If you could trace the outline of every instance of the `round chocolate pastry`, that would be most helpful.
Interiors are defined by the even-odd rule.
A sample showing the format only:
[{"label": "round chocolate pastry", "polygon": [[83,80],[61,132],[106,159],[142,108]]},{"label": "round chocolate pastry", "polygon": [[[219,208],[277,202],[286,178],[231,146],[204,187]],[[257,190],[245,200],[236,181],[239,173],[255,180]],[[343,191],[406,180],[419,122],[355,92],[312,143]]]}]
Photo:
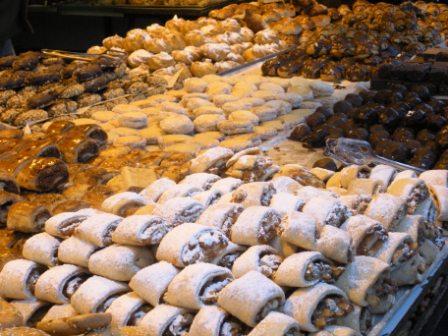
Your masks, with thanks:
[{"label": "round chocolate pastry", "polygon": [[422,102],[423,103],[421,103],[416,106],[415,105],[415,109],[419,109],[423,111],[428,114],[430,113],[434,113],[434,110],[431,105],[427,104]]},{"label": "round chocolate pastry", "polygon": [[424,146],[426,147],[422,147],[418,148],[409,162],[411,165],[417,167],[425,169],[430,169],[433,167],[437,160],[437,155],[431,148]]},{"label": "round chocolate pastry", "polygon": [[394,109],[398,114],[400,118],[403,118],[408,110],[412,108],[413,107],[409,104],[402,102],[398,102],[388,105],[388,107]]},{"label": "round chocolate pastry", "polygon": [[345,74],[346,78],[350,81],[366,81],[370,80],[372,71],[372,67],[371,66],[358,63],[355,63],[353,67],[346,68]]},{"label": "round chocolate pastry", "polygon": [[445,125],[447,124],[447,119],[443,116],[439,114],[434,114],[430,113],[432,114],[427,114],[426,119],[426,125],[428,129],[434,130],[436,131],[440,129]]},{"label": "round chocolate pastry", "polygon": [[440,155],[439,159],[436,163],[434,167],[434,169],[448,169],[448,150],[446,150]]},{"label": "round chocolate pastry", "polygon": [[340,114],[335,114],[328,118],[327,123],[332,125],[335,127],[342,127],[346,124],[349,119],[347,115],[342,113]]},{"label": "round chocolate pastry", "polygon": [[338,139],[336,138],[344,137],[345,132],[344,131],[342,128],[338,128],[333,126],[327,123],[328,129],[329,134],[328,134],[327,138]]},{"label": "round chocolate pastry", "polygon": [[289,139],[299,141],[301,141],[312,132],[311,131],[310,127],[307,124],[303,123],[295,127],[291,134],[290,133]]},{"label": "round chocolate pastry", "polygon": [[403,95],[405,95],[405,94],[408,90],[406,86],[401,84],[395,83],[389,86],[390,90],[397,92],[399,92]]},{"label": "round chocolate pastry", "polygon": [[421,100],[427,100],[432,96],[428,87],[424,85],[422,85],[416,84],[418,85],[413,85],[410,89],[410,91],[417,93]]},{"label": "round chocolate pastry", "polygon": [[[348,119],[347,119],[345,123],[338,128],[340,128],[345,132],[343,133],[348,133],[350,130],[355,128],[358,127],[358,126],[354,119],[350,118]],[[327,122],[328,125],[333,125],[329,122]]]},{"label": "round chocolate pastry", "polygon": [[374,103],[369,103],[367,104],[362,106],[356,109],[357,113],[355,117],[356,120],[363,123],[368,124],[372,124],[376,122],[378,118],[378,115],[381,109],[385,107],[382,106]]},{"label": "round chocolate pastry", "polygon": [[422,144],[418,141],[414,139],[406,139],[404,143],[407,147],[412,155],[414,155],[418,149],[420,149],[422,146]]},{"label": "round chocolate pastry", "polygon": [[305,121],[310,128],[313,129],[318,126],[322,124],[327,120],[326,116],[322,113],[316,111],[309,115],[305,118]]},{"label": "round chocolate pastry", "polygon": [[423,124],[426,117],[426,113],[423,110],[419,109],[413,109],[408,111],[402,120],[403,124],[407,126],[418,126]]},{"label": "round chocolate pastry", "polygon": [[350,93],[352,94],[348,94],[345,98],[345,102],[346,101],[352,105],[354,107],[360,107],[363,103],[363,98],[359,95],[354,93]]},{"label": "round chocolate pastry", "polygon": [[412,108],[421,103],[422,103],[422,100],[416,92],[409,92],[407,93],[406,93],[403,99],[403,102],[409,105],[410,108]]},{"label": "round chocolate pastry", "polygon": [[321,70],[320,74],[320,78],[325,81],[335,82],[339,82],[343,79],[344,71],[344,67],[336,62],[331,61],[327,63],[326,63],[322,69]]},{"label": "round chocolate pastry", "polygon": [[353,109],[353,106],[347,101],[343,100],[336,102],[333,107],[333,112],[336,114],[343,113],[348,115],[352,113]]},{"label": "round chocolate pastry", "polygon": [[327,157],[318,160],[314,162],[313,167],[314,168],[321,168],[333,171],[337,171],[337,167],[336,162],[332,159]]},{"label": "round chocolate pastry", "polygon": [[417,133],[416,138],[419,141],[423,143],[426,143],[430,141],[434,141],[436,138],[436,134],[427,129],[422,129]]},{"label": "round chocolate pastry", "polygon": [[402,100],[403,98],[403,94],[402,96],[401,92],[389,90],[381,90],[376,93],[373,100],[381,104],[388,104],[397,102]]},{"label": "round chocolate pastry", "polygon": [[441,146],[443,148],[447,148],[448,146],[448,125],[446,125],[437,133],[436,140],[437,144]]},{"label": "round chocolate pastry", "polygon": [[369,133],[367,129],[361,127],[357,127],[359,128],[352,129],[347,133],[347,137],[357,139],[364,140],[368,140],[369,136]]},{"label": "round chocolate pastry", "polygon": [[303,63],[302,74],[304,77],[309,78],[319,78],[320,76],[321,69],[323,68],[324,64],[322,61],[313,59],[308,59]]},{"label": "round chocolate pastry", "polygon": [[396,128],[392,135],[392,139],[395,141],[404,142],[407,140],[405,139],[414,139],[415,137],[414,131],[410,128],[404,127],[399,127],[397,128]]},{"label": "round chocolate pastry", "polygon": [[388,131],[387,131],[383,125],[379,124],[375,124],[375,125],[370,126],[369,131],[372,133],[387,133],[387,137],[389,137],[390,136]]},{"label": "round chocolate pastry", "polygon": [[362,98],[364,103],[366,103],[371,102],[374,98],[376,94],[376,92],[374,91],[367,90],[363,90],[359,92],[359,94]]},{"label": "round chocolate pastry", "polygon": [[276,76],[277,74],[277,70],[282,64],[282,63],[279,59],[275,58],[274,58],[264,62],[261,68],[263,76]]},{"label": "round chocolate pastry", "polygon": [[390,159],[395,161],[404,162],[408,160],[410,154],[408,149],[405,144],[396,141],[386,140],[377,142],[375,148],[375,152],[379,155]]},{"label": "round chocolate pastry", "polygon": [[328,136],[330,132],[330,127],[326,125],[321,125],[314,129],[312,133],[305,137],[304,142],[305,140],[305,147],[322,147],[325,145],[325,141]]},{"label": "round chocolate pastry", "polygon": [[397,125],[400,119],[400,114],[394,108],[390,107],[386,107],[381,109],[378,115],[378,119],[380,123],[389,127],[393,127]]},{"label": "round chocolate pastry", "polygon": [[437,99],[433,97],[431,97],[427,102],[427,104],[431,106],[433,109],[433,111],[437,113],[441,111],[446,105],[446,103],[442,100]]},{"label": "round chocolate pastry", "polygon": [[276,69],[276,75],[283,78],[289,78],[300,73],[302,69],[303,65],[302,61],[298,61],[297,59],[292,60],[292,61],[282,65],[277,68]]},{"label": "round chocolate pastry", "polygon": [[321,113],[327,118],[328,118],[333,115],[333,112],[329,107],[321,106],[319,107],[314,111],[317,112]]}]

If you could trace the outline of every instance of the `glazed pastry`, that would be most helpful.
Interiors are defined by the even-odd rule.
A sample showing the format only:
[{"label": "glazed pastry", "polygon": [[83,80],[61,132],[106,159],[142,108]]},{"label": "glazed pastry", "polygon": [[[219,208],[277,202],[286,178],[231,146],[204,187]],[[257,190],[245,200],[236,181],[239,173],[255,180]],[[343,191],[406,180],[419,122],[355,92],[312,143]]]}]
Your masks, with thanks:
[{"label": "glazed pastry", "polygon": [[[44,301],[36,300],[34,297],[33,299],[21,300],[14,300],[9,303],[19,312],[23,319],[23,324],[31,327],[35,326],[40,319],[44,316],[50,307],[49,303]],[[16,335],[24,335],[24,333],[21,329]],[[14,328],[8,330],[14,330]]]},{"label": "glazed pastry", "polygon": [[128,291],[128,288],[125,284],[107,279],[99,276],[92,276],[79,287],[71,298],[71,304],[76,311],[81,314],[104,312],[108,309],[114,300],[120,295]]},{"label": "glazed pastry", "polygon": [[356,178],[349,183],[347,190],[347,194],[367,195],[371,196],[380,192],[384,192],[385,190],[381,181],[370,178]]},{"label": "glazed pastry", "polygon": [[153,306],[156,306],[162,303],[164,294],[168,288],[168,286],[172,280],[179,272],[173,265],[165,261],[161,261],[144,268],[137,272],[132,278],[129,283],[130,288],[134,290],[138,295]]},{"label": "glazed pastry", "polygon": [[344,291],[352,302],[362,307],[369,307],[372,313],[385,313],[391,306],[394,302],[394,288],[390,283],[390,268],[386,263],[376,258],[365,256],[357,256],[352,263],[348,264],[344,272],[337,281],[336,285]]},{"label": "glazed pastry", "polygon": [[190,197],[176,197],[170,199],[163,204],[157,205],[153,211],[153,215],[161,217],[167,221],[169,227],[174,227],[179,225],[183,223],[195,222],[201,214],[203,212],[204,208],[202,204]]},{"label": "glazed pastry", "polygon": [[215,204],[208,207],[201,215],[197,221],[197,223],[202,225],[209,226],[213,226],[218,228],[222,231],[229,237],[231,228],[244,208],[240,205],[235,203],[228,203],[226,204]]},{"label": "glazed pastry", "polygon": [[119,244],[137,246],[145,246],[158,244],[168,231],[168,224],[162,217],[147,215],[133,215],[126,218],[120,222],[112,234],[112,242]]},{"label": "glazed pastry", "polygon": [[337,199],[333,197],[313,197],[305,203],[302,209],[303,213],[307,214],[315,218],[317,222],[320,227],[327,225],[331,225],[337,227],[341,226],[341,225],[351,214],[347,207],[344,205]]},{"label": "glazed pastry", "polygon": [[234,279],[231,272],[226,268],[207,263],[197,263],[186,267],[172,279],[164,296],[165,301],[169,304],[180,307],[193,310],[199,310],[202,306],[216,304],[220,291]]},{"label": "glazed pastry", "polygon": [[276,192],[272,184],[268,182],[250,182],[242,185],[235,190],[232,194],[232,202],[241,203],[245,207],[262,205],[263,206],[268,206],[270,202],[272,197]]},{"label": "glazed pastry", "polygon": [[294,195],[289,193],[283,192],[277,192],[272,198],[270,203],[270,207],[274,208],[276,210],[283,216],[288,213],[295,211],[300,211],[304,205],[304,203],[301,199]]},{"label": "glazed pastry", "polygon": [[146,314],[140,322],[138,326],[143,328],[147,334],[157,336],[171,335],[176,336],[181,336],[186,334],[193,320],[193,315],[184,309],[164,304],[162,304],[157,306]]},{"label": "glazed pastry", "polygon": [[316,220],[312,217],[301,212],[290,212],[282,218],[277,230],[279,237],[283,240],[293,245],[306,250],[316,250],[316,243],[318,236],[318,226]]},{"label": "glazed pastry", "polygon": [[147,303],[134,292],[130,292],[119,297],[114,300],[105,312],[111,315],[111,324],[110,324],[112,328],[117,328],[125,326],[134,326],[139,324],[141,320],[151,308]]},{"label": "glazed pastry", "polygon": [[274,277],[274,281],[280,286],[297,287],[309,287],[314,285],[319,282],[334,283],[344,270],[344,268],[336,266],[332,263],[319,252],[311,251],[307,252],[302,252],[293,254],[287,257],[280,265]]},{"label": "glazed pastry", "polygon": [[326,257],[339,263],[345,264],[351,262],[353,257],[354,253],[353,247],[351,243],[351,238],[349,234],[345,231],[339,228],[329,225],[325,225],[320,229],[319,236],[316,242],[316,250],[322,253]]},{"label": "glazed pastry", "polygon": [[227,237],[222,232],[217,229],[192,223],[185,223],[176,227],[167,234],[162,240],[158,248],[156,257],[159,261],[163,260],[169,262],[178,267],[184,267],[199,262],[210,262],[228,245],[229,241]]},{"label": "glazed pastry", "polygon": [[122,218],[118,216],[111,214],[96,214],[91,216],[85,220],[77,227],[75,232],[76,236],[99,247],[105,247],[112,244],[112,233],[118,225],[122,220]]},{"label": "glazed pastry", "polygon": [[217,174],[223,170],[228,159],[233,156],[233,151],[227,148],[221,147],[216,147],[209,149],[196,157],[191,161],[190,168],[191,173],[207,172]]},{"label": "glazed pastry", "polygon": [[407,212],[410,214],[417,212],[419,207],[429,196],[429,192],[423,180],[416,178],[403,178],[398,180],[394,180],[390,185],[387,190],[388,193],[402,198],[406,200]]},{"label": "glazed pastry", "polygon": [[6,263],[0,273],[0,296],[4,298],[15,299],[28,299],[33,297],[36,283],[41,274],[45,272],[45,268],[36,263],[35,262],[23,259],[16,259]]},{"label": "glazed pastry", "polygon": [[117,245],[114,244],[109,246],[94,253],[90,257],[88,264],[89,271],[95,274],[103,276],[113,280],[122,281],[129,281],[135,273],[154,262],[154,258],[149,249],[140,247]]},{"label": "glazed pastry", "polygon": [[56,215],[48,219],[45,223],[45,231],[49,234],[53,236],[62,238],[66,238],[72,235],[77,227],[86,219],[90,216],[76,212],[64,212]]},{"label": "glazed pastry", "polygon": [[335,323],[337,319],[349,314],[353,308],[345,293],[342,290],[335,286],[323,283],[319,283],[311,287],[295,290],[287,299],[283,308],[283,312],[297,320],[302,330],[310,332],[315,332],[327,326]]},{"label": "glazed pastry", "polygon": [[399,197],[392,195],[384,193],[379,193],[381,194],[374,195],[364,214],[369,217],[378,221],[383,224],[386,229],[390,231],[399,223],[406,213],[406,204],[404,200]]},{"label": "glazed pastry", "polygon": [[392,167],[385,165],[378,165],[373,168],[372,169],[370,173],[370,179],[381,181],[384,190],[386,190],[390,183],[393,179],[396,173],[396,170]]},{"label": "glazed pastry", "polygon": [[262,320],[272,311],[278,310],[284,302],[284,293],[280,287],[257,271],[251,271],[240,278],[235,280],[226,286],[220,293],[218,299],[218,305],[237,318],[249,326],[253,327]]},{"label": "glazed pastry", "polygon": [[183,180],[178,183],[181,185],[185,184],[188,185],[193,186],[203,190],[207,190],[211,188],[214,183],[219,180],[220,180],[220,177],[214,174],[206,173],[197,173],[186,176]]},{"label": "glazed pastry", "polygon": [[188,333],[191,336],[213,336],[230,335],[234,334],[238,335],[243,333],[246,328],[241,322],[231,316],[224,310],[216,306],[210,305],[212,306],[203,306],[199,311],[194,318]]},{"label": "glazed pastry", "polygon": [[192,185],[186,184],[178,184],[170,188],[163,193],[158,200],[158,204],[162,204],[166,202],[171,199],[178,197],[190,197],[202,191],[203,190],[199,188]]},{"label": "glazed pastry", "polygon": [[245,274],[251,271],[256,271],[261,273],[269,278],[273,278],[278,268],[282,261],[282,257],[279,255],[275,249],[268,245],[257,245],[249,248],[237,258],[233,264],[232,270],[232,274],[237,278],[239,278]]},{"label": "glazed pastry", "polygon": [[250,245],[267,244],[273,240],[276,235],[277,228],[280,224],[281,216],[277,211],[271,208],[262,206],[250,206],[242,212],[231,229],[231,241],[237,244]]},{"label": "glazed pastry", "polygon": [[11,230],[23,232],[41,232],[43,228],[45,223],[51,216],[49,210],[45,207],[41,205],[31,202],[19,202],[11,205],[8,211],[7,221],[7,228]]},{"label": "glazed pastry", "polygon": [[26,240],[23,247],[22,252],[23,257],[41,264],[51,267],[56,265],[58,261],[57,258],[58,249],[60,244],[59,240],[45,232],[43,232],[33,236]]},{"label": "glazed pastry", "polygon": [[89,276],[85,271],[85,270],[80,267],[68,264],[53,267],[42,274],[37,281],[35,287],[35,296],[39,299],[57,304],[63,304],[68,303],[71,298],[79,287]]},{"label": "glazed pastry", "polygon": [[351,238],[354,251],[356,255],[375,256],[379,249],[381,249],[388,239],[388,235],[387,231],[382,224],[364,215],[356,215],[349,218],[340,228],[347,231]]},{"label": "glazed pastry", "polygon": [[132,192],[121,192],[123,193],[116,194],[104,200],[102,204],[102,208],[104,211],[112,213],[119,216],[125,217],[132,214],[139,208],[146,205],[146,201],[144,197],[136,193]]},{"label": "glazed pastry", "polygon": [[82,267],[87,267],[89,260],[90,256],[99,248],[91,243],[73,236],[61,242],[58,251],[58,258],[61,263],[70,264],[76,265]]}]

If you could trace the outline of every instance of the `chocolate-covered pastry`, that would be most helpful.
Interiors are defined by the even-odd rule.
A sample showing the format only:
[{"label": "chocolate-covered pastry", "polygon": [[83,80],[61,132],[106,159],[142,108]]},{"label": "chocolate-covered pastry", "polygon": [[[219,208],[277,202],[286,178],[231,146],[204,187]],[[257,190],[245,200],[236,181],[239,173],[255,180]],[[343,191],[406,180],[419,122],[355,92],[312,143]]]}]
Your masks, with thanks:
[{"label": "chocolate-covered pastry", "polygon": [[352,107],[360,107],[363,103],[364,102],[362,97],[359,95],[354,93],[350,93],[352,94],[348,94],[345,98],[345,102],[346,101],[352,105]]},{"label": "chocolate-covered pastry", "polygon": [[410,154],[408,148],[403,144],[399,142],[395,141],[386,140],[382,140],[377,143],[375,147],[375,151],[376,151],[378,155],[388,158],[392,160],[402,162],[406,162]]},{"label": "chocolate-covered pastry", "polygon": [[326,117],[323,113],[316,111],[315,112],[305,118],[307,125],[313,129],[320,125],[324,123],[326,119]]},{"label": "chocolate-covered pastry", "polygon": [[334,104],[333,109],[334,113],[337,114],[343,113],[344,114],[349,114],[353,110],[353,106],[351,105],[349,101],[339,101]]},{"label": "chocolate-covered pastry", "polygon": [[310,127],[307,124],[303,123],[295,127],[293,131],[291,133],[289,137],[289,139],[300,141],[301,141],[312,132],[311,131]]},{"label": "chocolate-covered pastry", "polygon": [[392,139],[399,142],[403,142],[407,140],[405,139],[414,139],[415,137],[413,130],[409,128],[404,127],[400,127],[396,129],[392,135]]}]

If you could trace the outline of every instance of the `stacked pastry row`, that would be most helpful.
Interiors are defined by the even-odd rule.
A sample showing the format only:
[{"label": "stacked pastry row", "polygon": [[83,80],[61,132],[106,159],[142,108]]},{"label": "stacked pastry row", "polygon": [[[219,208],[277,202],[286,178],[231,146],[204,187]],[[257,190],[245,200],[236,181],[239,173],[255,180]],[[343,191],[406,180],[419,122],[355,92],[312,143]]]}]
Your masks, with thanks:
[{"label": "stacked pastry row", "polygon": [[[424,180],[431,186],[447,182],[447,171],[429,171],[419,179],[418,188],[410,188],[405,174],[397,174],[391,182],[383,182],[388,192],[371,196],[362,191],[339,196],[332,191],[302,185],[283,170],[269,182],[242,183],[239,179],[230,177],[222,179],[210,173],[199,173],[188,176],[178,184],[168,179],[157,180],[139,193],[128,192],[117,194],[104,201],[101,212],[90,209],[54,216],[45,222],[45,232],[34,236],[25,243],[23,253],[25,259],[9,262],[0,273],[0,294],[30,317],[40,307],[55,303],[39,325],[43,328],[62,317],[107,311],[112,314],[112,326],[137,325],[155,335],[184,335],[188,330],[190,335],[228,335],[222,330],[237,330],[240,334],[261,335],[289,335],[301,331],[316,332],[330,325],[346,325],[352,336],[369,328],[370,314],[385,313],[394,302],[395,287],[417,283],[438,252],[439,237],[434,222],[427,222],[431,212],[441,216],[441,209],[424,212],[421,208],[430,209],[431,199]],[[322,176],[323,171],[314,171],[315,176]]]}]

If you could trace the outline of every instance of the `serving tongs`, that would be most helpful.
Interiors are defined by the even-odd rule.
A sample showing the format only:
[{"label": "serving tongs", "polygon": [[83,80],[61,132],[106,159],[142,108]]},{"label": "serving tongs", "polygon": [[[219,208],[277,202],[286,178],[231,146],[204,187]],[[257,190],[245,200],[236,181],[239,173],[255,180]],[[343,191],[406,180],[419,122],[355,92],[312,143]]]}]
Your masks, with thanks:
[{"label": "serving tongs", "polygon": [[106,53],[102,54],[92,54],[77,52],[59,50],[47,49],[42,49],[42,53],[48,56],[61,58],[71,60],[75,60],[87,62],[91,62],[96,60],[100,58],[108,58],[114,60],[121,59],[127,54],[123,51],[117,50],[111,50]]},{"label": "serving tongs", "polygon": [[336,139],[327,139],[324,153],[328,156],[340,161],[346,165],[354,164],[361,165],[368,165],[375,164],[373,165],[383,164],[391,166],[398,170],[412,170],[419,173],[426,171],[420,168],[395,161],[379,156],[374,153],[370,144],[366,141],[341,137]]}]

